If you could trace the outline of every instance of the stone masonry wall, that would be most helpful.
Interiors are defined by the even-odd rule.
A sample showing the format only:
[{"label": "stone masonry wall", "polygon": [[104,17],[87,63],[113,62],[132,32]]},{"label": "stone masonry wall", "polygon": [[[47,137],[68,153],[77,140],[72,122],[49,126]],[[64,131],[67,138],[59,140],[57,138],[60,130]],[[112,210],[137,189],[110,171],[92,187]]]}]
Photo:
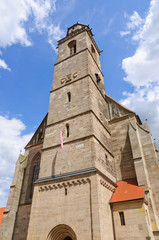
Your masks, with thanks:
[{"label": "stone masonry wall", "polygon": [[116,177],[118,182],[119,181],[134,178],[136,178],[135,167],[134,169],[134,164],[131,147],[128,132],[128,128],[129,120],[127,119],[120,119],[117,121],[111,122],[112,143],[113,148],[113,152],[115,159]]},{"label": "stone masonry wall", "polygon": [[[116,240],[127,240],[127,239],[131,240],[138,239],[136,240],[147,239],[154,239],[152,232],[150,228],[150,219],[147,211],[147,207],[143,201],[138,200],[133,202],[134,201],[113,204],[113,216],[114,220],[115,232]],[[120,216],[119,217],[119,212],[123,212],[124,214],[125,221],[125,225],[121,225]]]},{"label": "stone masonry wall", "polygon": [[[50,231],[56,226],[62,223],[67,225],[73,229],[76,235],[78,240],[82,240],[83,239],[87,240],[91,240],[92,233],[92,229],[91,204],[93,204],[93,199],[90,198],[90,183],[91,179],[83,177],[65,181],[60,180],[60,182],[52,182],[39,185],[40,186],[36,185],[35,189],[35,193],[32,206],[31,214],[31,218],[27,240],[31,240],[36,239],[42,240],[46,239]],[[95,220],[98,213],[94,212]],[[67,187],[67,196],[65,192]]]}]

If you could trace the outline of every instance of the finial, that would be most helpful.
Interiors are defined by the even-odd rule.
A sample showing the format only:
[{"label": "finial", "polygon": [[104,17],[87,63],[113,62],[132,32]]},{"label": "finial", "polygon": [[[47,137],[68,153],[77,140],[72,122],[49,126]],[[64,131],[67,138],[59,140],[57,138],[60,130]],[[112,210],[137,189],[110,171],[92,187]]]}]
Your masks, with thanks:
[{"label": "finial", "polygon": [[148,120],[149,119],[145,119],[146,123]]}]

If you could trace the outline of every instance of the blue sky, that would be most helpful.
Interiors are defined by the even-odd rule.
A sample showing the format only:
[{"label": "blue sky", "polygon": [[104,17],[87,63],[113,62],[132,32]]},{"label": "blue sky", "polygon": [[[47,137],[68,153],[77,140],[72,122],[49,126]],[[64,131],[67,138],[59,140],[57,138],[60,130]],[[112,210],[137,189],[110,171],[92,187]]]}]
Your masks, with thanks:
[{"label": "blue sky", "polygon": [[104,0],[44,0],[0,0],[0,15],[1,19],[0,26],[0,81],[1,85],[0,92],[0,188],[0,206],[5,206],[9,187],[14,170],[15,163],[19,153],[38,126],[47,112],[49,102],[49,98],[52,82],[54,66],[57,56],[57,40],[65,36],[68,27],[78,22],[85,24],[90,24],[96,42],[100,50],[104,50],[101,54],[101,63],[104,76],[106,93],[129,108],[137,112],[143,121],[147,118],[154,137],[158,140],[159,118],[159,79],[158,75],[159,57],[159,4],[157,0]]}]

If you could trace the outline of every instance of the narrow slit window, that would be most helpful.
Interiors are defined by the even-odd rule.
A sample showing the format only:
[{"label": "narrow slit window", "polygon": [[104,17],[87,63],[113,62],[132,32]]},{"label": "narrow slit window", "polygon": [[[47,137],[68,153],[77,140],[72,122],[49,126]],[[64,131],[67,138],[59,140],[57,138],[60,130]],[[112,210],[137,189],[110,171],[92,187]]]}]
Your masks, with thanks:
[{"label": "narrow slit window", "polygon": [[110,165],[109,164],[108,156],[105,154],[106,165]]},{"label": "narrow slit window", "polygon": [[69,91],[67,94],[68,98],[68,102],[71,102],[71,93]]},{"label": "narrow slit window", "polygon": [[76,43],[73,47],[73,52],[76,53]]},{"label": "narrow slit window", "polygon": [[69,124],[66,124],[66,134],[68,138],[69,136]]},{"label": "narrow slit window", "polygon": [[95,49],[94,49],[93,45],[91,45],[91,49],[92,53],[95,53]]},{"label": "narrow slit window", "polygon": [[67,195],[67,188],[65,188],[65,195]]},{"label": "narrow slit window", "polygon": [[119,212],[120,219],[121,225],[125,225],[125,223],[124,212]]}]

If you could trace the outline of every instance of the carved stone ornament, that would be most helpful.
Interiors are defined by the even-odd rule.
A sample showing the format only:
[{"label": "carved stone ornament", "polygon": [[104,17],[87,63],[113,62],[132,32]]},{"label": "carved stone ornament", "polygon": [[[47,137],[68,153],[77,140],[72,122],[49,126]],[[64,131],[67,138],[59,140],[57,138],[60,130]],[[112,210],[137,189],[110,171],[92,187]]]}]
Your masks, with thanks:
[{"label": "carved stone ornament", "polygon": [[80,179],[71,181],[67,181],[62,183],[58,183],[52,184],[41,186],[39,188],[39,192],[47,191],[50,190],[54,190],[68,187],[77,186],[83,184],[85,184],[90,183],[90,179],[88,178],[82,178],[84,179]]},{"label": "carved stone ornament", "polygon": [[68,74],[67,77],[66,82],[68,82],[72,80],[71,75],[73,74]]},{"label": "carved stone ornament", "polygon": [[106,188],[112,192],[116,191],[115,190],[115,187],[111,186],[110,184],[105,181],[101,179],[100,180],[100,184],[104,187]]},{"label": "carved stone ornament", "polygon": [[[63,78],[60,80],[61,84],[62,84],[66,83],[72,80],[72,73],[69,74],[65,77],[67,78]],[[73,75],[74,80],[77,76],[78,75],[76,71]]]}]

